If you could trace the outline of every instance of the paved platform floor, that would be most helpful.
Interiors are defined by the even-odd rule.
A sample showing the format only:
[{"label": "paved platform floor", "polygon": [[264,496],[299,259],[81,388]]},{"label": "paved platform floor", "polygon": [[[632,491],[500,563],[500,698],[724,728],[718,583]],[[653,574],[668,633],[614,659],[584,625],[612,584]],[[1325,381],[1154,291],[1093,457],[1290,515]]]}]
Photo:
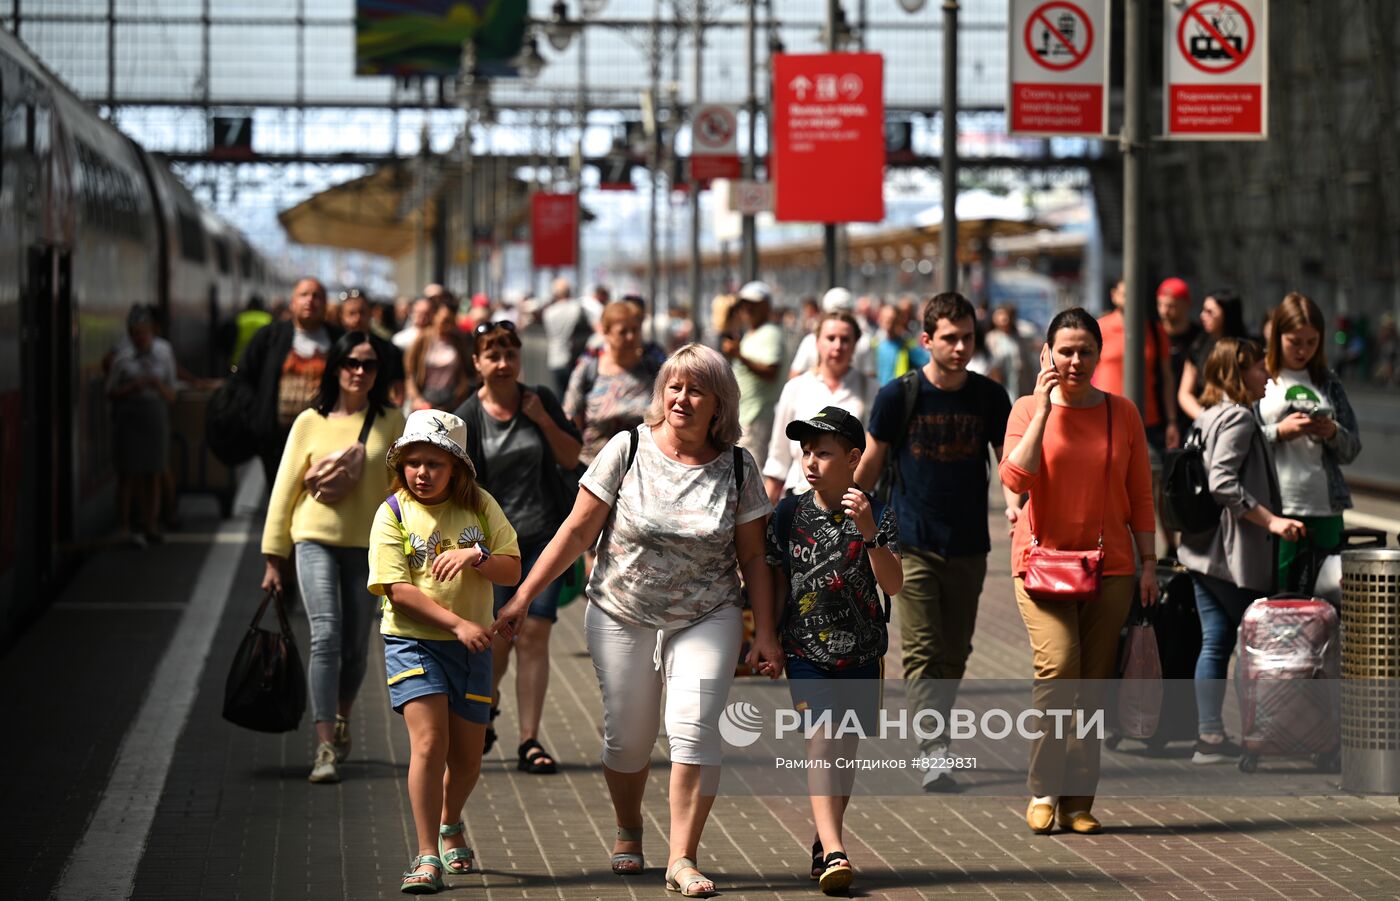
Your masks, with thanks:
[{"label": "paved platform floor", "polygon": [[[388,707],[380,657],[375,653],[353,724],[354,749],[339,786],[306,783],[313,740],[309,724],[287,736],[261,735],[229,726],[219,716],[224,674],[258,597],[257,511],[244,500],[236,517],[222,525],[206,501],[187,497],[185,531],[146,551],[113,547],[91,558],[42,620],[0,658],[3,792],[0,796],[0,898],[361,899],[398,897],[398,877],[413,849],[405,783],[408,746],[402,722]],[[889,796],[856,798],[846,824],[860,897],[908,899],[954,895],[1001,898],[1392,898],[1400,896],[1400,806],[1394,797],[1359,797],[1330,789],[1300,796],[1102,797],[1096,809],[1109,828],[1102,837],[1031,836],[1023,823],[1025,797],[1012,785],[1005,796]],[[563,612],[553,643],[554,668],[545,721],[545,742],[562,763],[558,776],[529,776],[514,770],[515,724],[509,690],[499,724],[503,739],[489,757],[465,818],[486,872],[453,880],[448,898],[664,898],[666,747],[658,741],[646,810],[648,871],[624,880],[606,870],[613,822],[598,761],[601,708],[576,604]],[[805,873],[811,825],[806,797],[719,797],[702,844],[702,865],[727,898],[792,898],[818,895]],[[996,536],[970,678],[1027,677],[1030,657],[1010,593],[1005,536]],[[305,653],[305,619],[294,621]],[[898,673],[898,647],[891,649],[891,675]],[[202,633],[204,646],[179,646]]]}]

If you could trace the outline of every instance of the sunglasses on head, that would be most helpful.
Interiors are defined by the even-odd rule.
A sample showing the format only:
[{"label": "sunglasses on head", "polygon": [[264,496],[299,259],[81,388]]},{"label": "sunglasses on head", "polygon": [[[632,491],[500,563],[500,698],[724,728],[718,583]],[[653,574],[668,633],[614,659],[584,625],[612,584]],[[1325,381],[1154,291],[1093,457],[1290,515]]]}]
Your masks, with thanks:
[{"label": "sunglasses on head", "polygon": [[363,359],[347,358],[341,362],[341,369],[371,373],[376,372],[379,367],[379,360],[371,359],[367,360]]},{"label": "sunglasses on head", "polygon": [[512,333],[516,332],[517,328],[514,322],[506,320],[483,322],[476,326],[474,334],[477,336],[485,335],[497,329],[503,329]]}]

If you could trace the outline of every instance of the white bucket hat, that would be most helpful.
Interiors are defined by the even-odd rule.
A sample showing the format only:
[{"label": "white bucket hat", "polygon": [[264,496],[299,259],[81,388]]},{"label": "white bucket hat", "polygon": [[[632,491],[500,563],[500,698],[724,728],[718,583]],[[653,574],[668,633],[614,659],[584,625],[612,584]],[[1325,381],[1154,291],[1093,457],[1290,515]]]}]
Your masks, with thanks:
[{"label": "white bucket hat", "polygon": [[740,288],[737,295],[740,300],[757,303],[772,302],[773,292],[769,285],[761,281],[750,281]]},{"label": "white bucket hat", "polygon": [[407,420],[403,435],[392,444],[387,455],[387,464],[391,469],[396,468],[403,449],[413,443],[427,443],[453,455],[464,462],[474,479],[477,473],[466,451],[467,429],[465,422],[456,415],[438,410],[421,410],[411,413]]},{"label": "white bucket hat", "polygon": [[855,311],[855,300],[850,291],[842,287],[833,287],[824,294],[821,304],[824,313],[848,313]]}]

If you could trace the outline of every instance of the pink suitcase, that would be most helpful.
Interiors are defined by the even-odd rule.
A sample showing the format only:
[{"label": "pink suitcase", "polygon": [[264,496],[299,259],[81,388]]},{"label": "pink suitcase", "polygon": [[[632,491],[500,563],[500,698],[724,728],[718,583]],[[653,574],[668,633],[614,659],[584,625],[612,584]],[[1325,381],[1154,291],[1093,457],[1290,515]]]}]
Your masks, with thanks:
[{"label": "pink suitcase", "polygon": [[1340,672],[1339,621],[1335,607],[1318,598],[1276,597],[1255,601],[1244,614],[1239,632],[1236,680],[1242,720],[1242,756],[1238,767],[1245,773],[1256,771],[1259,757],[1311,757],[1319,769],[1335,773],[1339,768],[1341,687]]}]

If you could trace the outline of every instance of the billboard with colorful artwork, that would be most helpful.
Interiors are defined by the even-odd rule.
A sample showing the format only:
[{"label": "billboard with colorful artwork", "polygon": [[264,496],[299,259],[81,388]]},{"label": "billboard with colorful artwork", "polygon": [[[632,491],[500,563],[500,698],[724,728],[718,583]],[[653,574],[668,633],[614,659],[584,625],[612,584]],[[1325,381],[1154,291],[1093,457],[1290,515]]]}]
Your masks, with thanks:
[{"label": "billboard with colorful artwork", "polygon": [[520,52],[528,11],[528,0],[356,0],[356,75],[449,76],[459,73],[463,44],[474,39],[479,71],[490,76],[515,75],[511,62]]}]

